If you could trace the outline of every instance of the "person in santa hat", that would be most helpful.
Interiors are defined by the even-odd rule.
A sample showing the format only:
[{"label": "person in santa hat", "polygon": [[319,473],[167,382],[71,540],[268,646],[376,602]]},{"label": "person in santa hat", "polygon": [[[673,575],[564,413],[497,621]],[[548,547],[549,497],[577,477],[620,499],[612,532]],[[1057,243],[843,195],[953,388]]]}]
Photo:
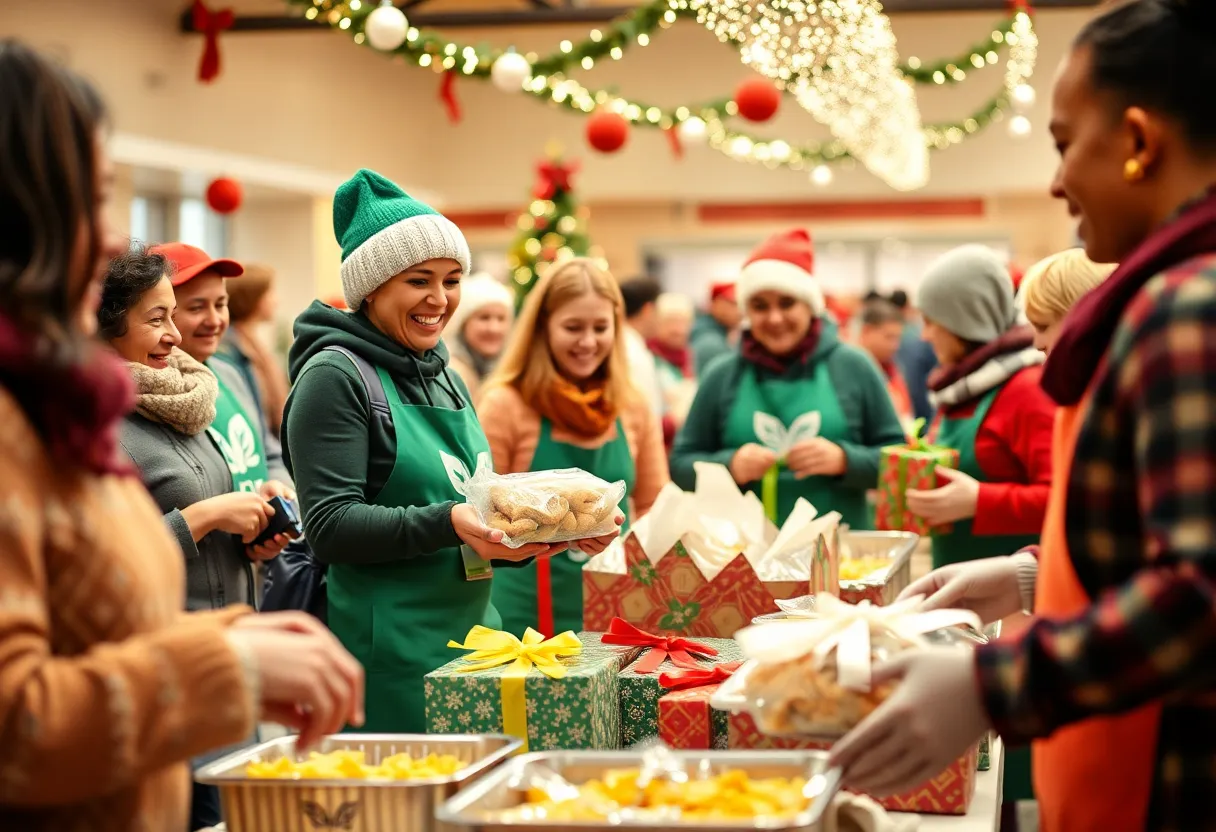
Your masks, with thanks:
[{"label": "person in santa hat", "polygon": [[717,281],[710,286],[710,300],[706,310],[698,313],[694,323],[689,343],[694,355],[694,371],[699,377],[714,359],[733,350],[742,315],[735,294],[736,287],[733,278],[729,280]]},{"label": "person in santa hat", "polygon": [[[865,493],[877,483],[880,448],[907,441],[878,369],[866,353],[840,341],[837,324],[826,316],[824,296],[813,274],[813,247],[808,231],[797,229],[770,236],[749,256],[738,277],[735,290],[745,321],[739,351],[713,361],[701,378],[698,393],[671,453],[672,479],[684,489],[695,488],[695,462],[716,462],[727,466],[738,484],[761,495],[770,492],[766,510],[773,522],[783,523],[800,496],[823,510],[836,510],[853,529],[873,527]],[[776,496],[760,485],[766,473],[775,468],[777,480]]]}]

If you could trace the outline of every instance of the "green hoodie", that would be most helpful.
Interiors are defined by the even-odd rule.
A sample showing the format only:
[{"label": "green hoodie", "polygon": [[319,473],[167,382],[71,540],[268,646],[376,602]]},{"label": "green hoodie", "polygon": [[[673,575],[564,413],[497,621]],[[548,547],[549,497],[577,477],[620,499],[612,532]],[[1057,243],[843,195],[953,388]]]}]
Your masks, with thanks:
[{"label": "green hoodie", "polygon": [[[810,378],[818,366],[825,363],[842,411],[849,426],[849,439],[838,443],[845,453],[847,461],[846,473],[838,479],[844,488],[869,489],[877,487],[880,448],[903,443],[906,439],[878,367],[866,353],[839,340],[838,326],[825,319],[818,345],[808,360],[793,363],[781,377],[788,379]],[[715,360],[699,378],[698,391],[686,421],[676,439],[671,454],[671,472],[673,481],[686,491],[695,488],[694,462],[715,462],[728,466],[737,448],[724,446],[722,438],[743,371],[750,365],[737,350]],[[774,374],[757,366],[756,372],[761,380]],[[814,408],[814,402],[807,402],[808,409]]]},{"label": "green hoodie", "polygon": [[689,344],[694,354],[695,371],[699,378],[718,356],[732,352],[732,348],[729,341],[729,331],[711,315],[705,312],[698,312],[691,331]]},{"label": "green hoodie", "polygon": [[449,354],[443,344],[419,356],[381,333],[362,313],[347,313],[315,301],[295,322],[295,340],[289,355],[289,371],[293,387],[286,406],[283,431],[283,456],[294,477],[302,509],[306,534],[318,558],[325,563],[374,564],[422,556],[461,545],[449,517],[456,502],[394,508],[370,504],[389,478],[396,460],[396,436],[376,419],[369,419],[369,398],[357,370],[348,358],[325,347],[342,346],[390,374],[404,403],[455,409],[471,407],[467,388],[455,372],[445,372]]}]

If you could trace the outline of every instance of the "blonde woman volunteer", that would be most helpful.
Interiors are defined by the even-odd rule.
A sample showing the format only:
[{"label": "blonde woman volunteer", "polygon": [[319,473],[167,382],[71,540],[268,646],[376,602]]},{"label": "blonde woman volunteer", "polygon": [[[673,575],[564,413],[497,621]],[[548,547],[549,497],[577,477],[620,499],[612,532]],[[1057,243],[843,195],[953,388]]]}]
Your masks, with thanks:
[{"label": "blonde woman volunteer", "polygon": [[1086,256],[1084,249],[1074,248],[1056,254],[1037,263],[1027,271],[1020,287],[1020,296],[1028,321],[1034,329],[1034,346],[1047,354],[1058,337],[1065,317],[1079,299],[1102,283],[1113,271],[1116,266],[1096,264]]},{"label": "blonde woman volunteer", "polygon": [[[497,472],[506,473],[578,467],[610,482],[624,480],[635,520],[646,513],[669,478],[659,420],[629,381],[624,336],[624,303],[615,279],[591,260],[578,258],[552,268],[529,294],[501,365],[488,384],[479,405]],[[493,601],[502,614],[504,627],[517,635],[530,625],[546,635],[582,627],[582,563],[609,541],[590,541],[563,555],[495,576]]]},{"label": "blonde woman volunteer", "polygon": [[462,279],[470,261],[467,243],[455,225],[378,174],[363,169],[338,189],[334,202],[334,231],[343,251],[341,278],[349,313],[316,302],[297,319],[289,366],[295,382],[285,414],[284,454],[294,471],[307,535],[318,558],[328,564],[328,625],[367,669],[367,731],[419,733],[425,729],[423,676],[451,659],[448,640],[463,637],[473,625],[500,626],[480,561],[519,561],[553,552],[547,545],[530,545],[513,551],[500,544],[502,533],[486,528],[462,498],[463,473],[474,471],[489,448],[464,384],[448,368],[448,354],[440,335],[460,304]]}]

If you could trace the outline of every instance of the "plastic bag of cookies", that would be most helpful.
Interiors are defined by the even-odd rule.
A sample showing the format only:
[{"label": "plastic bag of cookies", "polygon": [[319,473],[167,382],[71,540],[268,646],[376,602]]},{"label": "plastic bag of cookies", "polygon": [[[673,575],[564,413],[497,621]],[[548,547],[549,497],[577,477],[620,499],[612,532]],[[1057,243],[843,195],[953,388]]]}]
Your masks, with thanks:
[{"label": "plastic bag of cookies", "polygon": [[751,714],[760,730],[771,736],[833,740],[846,734],[883,702],[894,690],[896,683],[871,684],[872,668],[906,650],[921,649],[931,644],[971,645],[970,628],[979,629],[979,620],[967,610],[921,611],[922,598],[909,599],[887,607],[875,607],[867,601],[853,606],[831,595],[816,596],[816,616],[801,620],[750,625],[735,636],[748,661],[719,692],[713,706]]},{"label": "plastic bag of cookies", "polygon": [[579,469],[558,470],[501,475],[489,473],[472,478],[465,486],[466,500],[476,508],[482,520],[487,526],[504,532],[503,543],[512,549],[530,543],[561,543],[608,535],[617,530],[616,518],[626,489],[624,481],[610,483]]}]

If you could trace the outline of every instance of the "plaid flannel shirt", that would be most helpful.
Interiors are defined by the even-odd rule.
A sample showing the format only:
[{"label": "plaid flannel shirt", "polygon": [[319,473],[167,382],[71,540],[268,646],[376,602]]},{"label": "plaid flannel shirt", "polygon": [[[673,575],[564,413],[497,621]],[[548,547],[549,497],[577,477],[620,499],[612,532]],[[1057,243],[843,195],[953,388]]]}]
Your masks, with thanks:
[{"label": "plaid flannel shirt", "polygon": [[1216,829],[1216,254],[1190,260],[1151,279],[1127,308],[1094,379],[1089,411],[1083,415],[1067,492],[1066,534],[1075,573],[1094,603],[1085,613],[1069,620],[1036,620],[1022,638],[996,642],[978,651],[978,671],[987,709],[998,732],[1013,745],[1048,736],[1056,729],[1092,716],[1123,712],[1158,699],[1164,701],[1147,829]]}]

